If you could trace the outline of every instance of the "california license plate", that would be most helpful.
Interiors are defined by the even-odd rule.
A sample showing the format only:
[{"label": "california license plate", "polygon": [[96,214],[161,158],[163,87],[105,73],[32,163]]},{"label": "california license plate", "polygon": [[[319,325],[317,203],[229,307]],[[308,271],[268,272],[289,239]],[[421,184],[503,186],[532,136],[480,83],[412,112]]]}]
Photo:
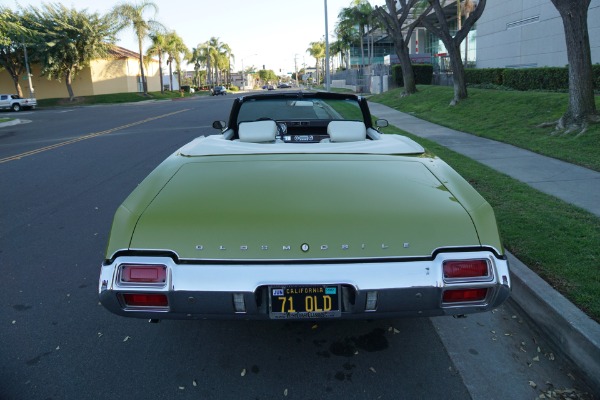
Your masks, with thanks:
[{"label": "california license plate", "polygon": [[288,319],[333,318],[341,316],[340,303],[340,289],[339,285],[311,285],[307,286],[273,286],[269,287],[270,310],[270,319]]}]

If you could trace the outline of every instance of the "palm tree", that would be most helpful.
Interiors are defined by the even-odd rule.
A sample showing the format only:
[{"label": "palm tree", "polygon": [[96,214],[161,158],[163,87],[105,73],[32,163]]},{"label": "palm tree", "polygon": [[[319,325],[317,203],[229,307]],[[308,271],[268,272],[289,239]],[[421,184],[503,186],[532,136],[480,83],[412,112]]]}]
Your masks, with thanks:
[{"label": "palm tree", "polygon": [[[343,8],[338,15],[339,20],[345,20],[347,24],[359,25],[359,27],[361,54],[361,66],[365,65],[364,58],[364,42],[363,38],[371,23],[373,18],[373,9],[368,0],[353,0],[351,7]],[[369,50],[369,60],[371,58]]]},{"label": "palm tree", "polygon": [[147,49],[146,56],[151,57],[157,56],[159,63],[160,87],[161,93],[164,93],[164,88],[162,66],[162,58],[166,50],[167,44],[165,35],[159,32],[152,32],[149,36],[153,44]]},{"label": "palm tree", "polygon": [[351,69],[351,59],[350,50],[353,45],[358,45],[360,42],[360,37],[355,24],[350,20],[339,20],[336,25],[335,29],[335,33],[338,40],[342,45],[343,50],[346,54],[346,69]]},{"label": "palm tree", "polygon": [[172,90],[173,86],[172,67],[173,60],[176,65],[176,69],[178,76],[178,85],[181,89],[181,73],[180,68],[182,56],[182,52],[185,58],[188,58],[189,49],[185,45],[182,38],[174,31],[170,31],[166,36],[166,49],[165,49],[168,54],[168,58],[167,62],[169,66],[170,86]]},{"label": "palm tree", "polygon": [[200,67],[206,64],[207,59],[206,54],[206,47],[202,48],[203,44],[198,44],[197,47],[193,48],[187,59],[188,62],[193,64],[196,77],[196,85],[200,87]]},{"label": "palm tree", "polygon": [[310,55],[316,59],[316,67],[317,75],[316,84],[320,83],[320,60],[325,58],[325,43],[323,40],[318,42],[311,42],[310,47],[306,50]]},{"label": "palm tree", "polygon": [[215,37],[211,37],[211,39],[200,46],[206,49],[207,73],[213,83],[216,81],[218,84],[221,80],[221,72],[229,69],[229,60],[233,55],[231,52],[231,48],[225,43],[221,42],[219,38]]},{"label": "palm tree", "polygon": [[152,19],[145,20],[144,15],[147,10],[153,10],[156,14],[158,11],[158,6],[153,2],[148,0],[144,0],[138,4],[122,3],[115,6],[111,12],[112,17],[119,23],[119,31],[128,27],[132,27],[138,40],[139,58],[140,71],[144,94],[148,94],[148,89],[144,69],[144,64],[142,48],[144,39],[148,37],[149,33],[164,30],[164,26],[158,22]]}]

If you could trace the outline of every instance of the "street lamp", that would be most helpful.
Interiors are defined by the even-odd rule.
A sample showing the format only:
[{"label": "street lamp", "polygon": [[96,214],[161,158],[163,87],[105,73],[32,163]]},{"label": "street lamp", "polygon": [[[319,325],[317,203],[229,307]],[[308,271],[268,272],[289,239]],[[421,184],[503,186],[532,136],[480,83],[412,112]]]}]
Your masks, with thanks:
[{"label": "street lamp", "polygon": [[325,33],[326,55],[326,78],[325,76],[326,84],[326,91],[329,92],[330,90],[330,78],[329,55],[329,51],[328,28],[328,19],[327,4],[327,0],[324,0],[325,25]]}]

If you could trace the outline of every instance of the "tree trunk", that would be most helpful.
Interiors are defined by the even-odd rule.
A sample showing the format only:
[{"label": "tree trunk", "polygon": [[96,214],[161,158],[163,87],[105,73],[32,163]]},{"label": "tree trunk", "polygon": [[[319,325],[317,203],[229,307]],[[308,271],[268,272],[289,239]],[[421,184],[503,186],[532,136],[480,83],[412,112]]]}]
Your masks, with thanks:
[{"label": "tree trunk", "polygon": [[453,41],[451,44],[455,47],[453,51],[448,51],[451,66],[453,75],[454,98],[449,105],[455,106],[459,101],[466,99],[468,96],[465,75],[464,67],[460,50],[460,44]]},{"label": "tree trunk", "polygon": [[173,83],[172,66],[172,60],[169,60],[168,63],[169,67],[169,71],[170,87],[170,91],[173,91]]},{"label": "tree trunk", "polygon": [[143,64],[142,42],[142,38],[139,38],[139,55],[140,71],[143,89],[143,92],[146,96],[148,93],[148,89],[146,80],[145,75]]},{"label": "tree trunk", "polygon": [[401,65],[403,81],[404,91],[401,95],[405,96],[416,93],[417,91],[415,78],[409,53],[407,46],[406,46],[402,37],[394,37],[394,46]]},{"label": "tree trunk", "polygon": [[562,18],[565,34],[569,71],[569,104],[567,110],[558,122],[557,129],[585,129],[590,118],[596,114],[596,109],[593,88],[593,76],[587,19],[590,0],[552,0]]},{"label": "tree trunk", "polygon": [[160,88],[161,94],[164,93],[164,84],[163,80],[162,63],[162,57],[161,52],[158,53],[159,59],[159,66],[160,84]]},{"label": "tree trunk", "polygon": [[71,102],[74,101],[74,93],[72,87],[72,75],[70,70],[65,73],[65,82],[69,96],[69,99]]},{"label": "tree trunk", "polygon": [[454,92],[454,97],[449,105],[456,105],[459,101],[468,98],[464,68],[460,49],[460,45],[483,12],[487,0],[479,0],[478,4],[464,22],[459,30],[452,36],[440,0],[427,0],[434,9],[437,20],[439,26],[436,26],[426,19],[422,19],[422,24],[426,27],[428,31],[440,38],[447,50],[450,60],[453,74]]},{"label": "tree trunk", "polygon": [[18,77],[18,76],[15,77],[11,76],[11,77],[13,80],[14,86],[17,94],[21,97],[23,97],[23,94]]},{"label": "tree trunk", "polygon": [[360,32],[361,38],[360,36],[361,52],[361,66],[364,67],[365,65],[364,60],[365,62],[364,49],[364,39],[363,41],[364,33],[364,26],[361,25],[360,28]]}]

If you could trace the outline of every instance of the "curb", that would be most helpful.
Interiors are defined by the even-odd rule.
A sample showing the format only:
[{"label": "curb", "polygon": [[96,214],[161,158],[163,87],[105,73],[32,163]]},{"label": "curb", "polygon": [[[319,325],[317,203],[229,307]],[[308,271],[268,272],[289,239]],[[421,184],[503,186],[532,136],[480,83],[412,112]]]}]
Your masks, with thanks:
[{"label": "curb", "polygon": [[19,119],[14,119],[9,121],[0,123],[0,128],[10,126],[16,125],[21,123],[22,121]]},{"label": "curb", "polygon": [[512,277],[512,291],[510,299],[516,303],[550,341],[557,351],[579,368],[584,379],[595,393],[600,393],[600,325],[590,318],[513,255],[507,252]]}]

